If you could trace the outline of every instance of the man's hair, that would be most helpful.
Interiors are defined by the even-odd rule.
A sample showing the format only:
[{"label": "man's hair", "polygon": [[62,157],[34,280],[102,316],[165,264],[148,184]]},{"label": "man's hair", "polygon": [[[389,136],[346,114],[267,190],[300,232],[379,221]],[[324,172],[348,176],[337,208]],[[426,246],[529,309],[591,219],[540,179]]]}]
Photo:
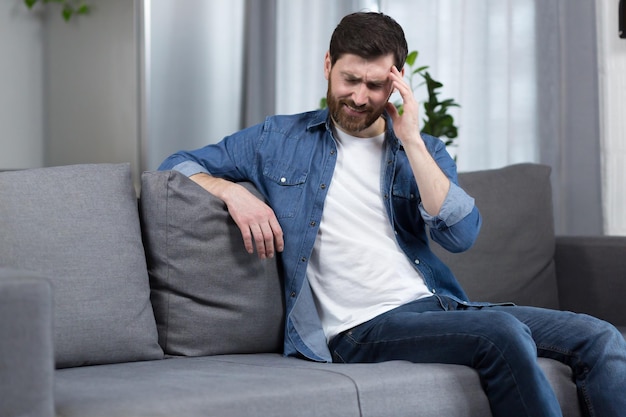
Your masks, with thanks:
[{"label": "man's hair", "polygon": [[332,65],[344,54],[353,54],[366,59],[374,59],[391,53],[394,57],[394,64],[400,71],[403,67],[408,53],[408,47],[403,29],[394,19],[382,13],[372,12],[358,12],[346,16],[342,19],[331,36],[329,51]]}]

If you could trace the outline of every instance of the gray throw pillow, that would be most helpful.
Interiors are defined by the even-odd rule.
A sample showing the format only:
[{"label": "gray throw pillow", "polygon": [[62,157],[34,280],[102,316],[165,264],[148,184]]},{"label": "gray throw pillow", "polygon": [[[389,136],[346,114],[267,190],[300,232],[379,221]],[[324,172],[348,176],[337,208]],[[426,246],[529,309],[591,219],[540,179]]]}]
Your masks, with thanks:
[{"label": "gray throw pillow", "polygon": [[438,245],[431,242],[433,249],[443,261],[449,265],[473,301],[512,302],[522,305],[558,308],[558,298],[554,262],[555,241],[550,176],[550,167],[537,164],[525,163],[508,166],[503,168],[463,173],[459,175],[459,182],[462,188],[474,198],[483,218],[483,225],[479,236],[474,246],[464,253],[452,254],[446,252]]},{"label": "gray throw pillow", "polygon": [[164,357],[158,341],[155,322],[149,298],[149,284],[137,209],[137,201],[128,164],[95,164],[35,169],[0,173],[0,265],[36,272],[50,278],[54,297],[54,339],[55,361],[58,368],[85,365],[156,359]]},{"label": "gray throw pillow", "polygon": [[[283,318],[283,295],[275,259],[261,260],[245,251],[240,231],[231,218],[223,202],[210,194],[185,176],[175,171],[143,173],[140,209],[152,294],[152,298],[159,335],[159,341],[166,354],[190,356],[236,353],[279,352],[282,348]],[[250,184],[243,184],[251,191],[260,196]]]}]

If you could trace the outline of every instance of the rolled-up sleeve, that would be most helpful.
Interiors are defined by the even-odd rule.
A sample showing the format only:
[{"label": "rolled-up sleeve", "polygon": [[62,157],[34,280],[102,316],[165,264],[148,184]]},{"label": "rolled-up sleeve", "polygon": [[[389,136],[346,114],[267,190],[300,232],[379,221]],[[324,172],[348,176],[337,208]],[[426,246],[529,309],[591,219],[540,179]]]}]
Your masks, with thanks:
[{"label": "rolled-up sleeve", "polygon": [[420,205],[420,212],[425,222],[429,227],[431,238],[447,250],[454,253],[462,252],[470,248],[474,243],[479,233],[482,222],[480,214],[474,203],[474,199],[470,196],[459,186],[452,182],[451,183],[450,189],[438,215],[434,216],[429,215],[424,208]]},{"label": "rolled-up sleeve", "polygon": [[475,205],[474,199],[456,184],[451,181],[450,188],[438,215],[432,216],[425,210],[422,204],[420,204],[420,212],[422,217],[428,226],[435,229],[445,228],[450,227],[458,223],[471,213]]},{"label": "rolled-up sleeve", "polygon": [[171,169],[179,172],[188,177],[196,174],[203,173],[209,174],[209,172],[206,168],[199,164],[193,161],[184,161],[173,166]]}]

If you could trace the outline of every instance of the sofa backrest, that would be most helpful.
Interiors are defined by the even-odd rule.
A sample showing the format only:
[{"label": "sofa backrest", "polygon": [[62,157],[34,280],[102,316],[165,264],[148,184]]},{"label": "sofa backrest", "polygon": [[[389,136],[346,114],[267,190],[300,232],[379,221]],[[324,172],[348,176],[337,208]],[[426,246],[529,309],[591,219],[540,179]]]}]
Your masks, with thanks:
[{"label": "sofa backrest", "polygon": [[500,168],[459,174],[459,182],[462,188],[473,197],[483,219],[482,229],[474,246],[464,253],[456,254],[448,253],[435,243],[431,242],[431,246],[440,258],[448,264],[473,301],[507,302],[511,301],[518,304],[552,308],[558,308],[558,297],[554,261],[555,242],[550,177],[551,167],[537,164],[525,163]]},{"label": "sofa backrest", "polygon": [[[280,352],[282,347],[284,305],[282,287],[275,260],[261,260],[245,251],[239,230],[230,217],[223,203],[183,175],[174,171],[143,173],[140,212],[151,287],[151,296],[159,334],[159,342],[166,354],[191,356],[236,353]],[[465,253],[451,255],[432,242],[433,250],[449,265],[472,299],[478,301],[506,302],[547,307],[559,307],[553,258],[555,245],[550,184],[550,167],[535,164],[520,164],[503,168],[459,174],[460,185],[474,197],[483,217],[481,234],[473,247]],[[250,184],[243,184],[252,192],[261,197]]]},{"label": "sofa backrest", "polygon": [[[171,355],[194,356],[236,353],[281,352],[283,336],[283,299],[282,284],[278,275],[276,259],[261,260],[246,252],[239,229],[231,218],[223,202],[210,194],[185,176],[175,171],[161,171],[143,173],[140,203],[140,211],[151,290],[151,295],[159,336],[159,342],[165,353]],[[242,184],[259,197],[258,192],[249,184]]]},{"label": "sofa backrest", "polygon": [[49,278],[54,299],[54,343],[55,363],[57,368],[163,358],[163,353],[158,344],[157,331],[149,297],[150,293],[146,263],[142,243],[136,197],[129,164],[86,164],[0,173],[0,266],[28,271]]}]

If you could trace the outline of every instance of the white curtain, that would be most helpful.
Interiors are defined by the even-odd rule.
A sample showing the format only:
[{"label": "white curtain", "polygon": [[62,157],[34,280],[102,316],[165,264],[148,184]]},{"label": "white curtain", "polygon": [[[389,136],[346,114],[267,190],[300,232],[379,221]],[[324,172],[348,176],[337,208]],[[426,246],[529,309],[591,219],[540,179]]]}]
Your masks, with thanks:
[{"label": "white curtain", "polygon": [[626,157],[626,120],[623,116],[626,105],[626,40],[616,36],[619,32],[616,11],[620,9],[618,0],[601,0],[596,3],[598,31],[600,41],[599,60],[601,133],[603,153],[603,188],[605,223],[605,233],[611,235],[619,235],[626,236]]},{"label": "white curtain", "polygon": [[[462,107],[453,110],[459,129],[456,153],[460,171],[500,167],[517,162],[538,161],[535,128],[535,93],[534,0],[502,0],[480,1],[448,0],[388,0],[381,3],[383,11],[396,18],[405,30],[410,49],[418,49],[420,64],[429,66],[433,77],[444,84],[441,98],[454,98]],[[424,100],[426,91],[418,91],[418,99]]]},{"label": "white curtain", "polygon": [[155,170],[165,157],[178,150],[199,148],[239,129],[241,124],[244,30],[244,0],[215,1],[179,0],[141,0],[141,24],[140,37],[142,69],[140,75],[140,87],[142,91],[141,128],[142,170]]}]

